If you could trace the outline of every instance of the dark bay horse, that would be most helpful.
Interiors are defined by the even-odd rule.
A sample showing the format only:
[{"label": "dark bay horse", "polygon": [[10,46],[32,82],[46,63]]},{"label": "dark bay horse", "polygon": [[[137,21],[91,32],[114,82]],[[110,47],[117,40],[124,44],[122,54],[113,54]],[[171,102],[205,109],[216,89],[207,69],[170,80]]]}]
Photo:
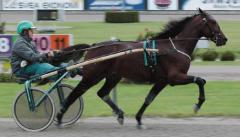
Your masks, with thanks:
[{"label": "dark bay horse", "polygon": [[[157,65],[152,69],[144,68],[143,53],[138,53],[115,58],[108,60],[91,64],[83,67],[83,79],[66,99],[64,104],[57,116],[59,124],[61,124],[61,118],[68,108],[78,97],[83,95],[87,90],[105,78],[105,83],[97,93],[100,98],[110,106],[117,115],[119,123],[123,125],[124,113],[116,104],[115,105],[109,96],[111,89],[117,85],[122,78],[126,78],[138,82],[151,82],[153,86],[146,98],[143,104],[136,115],[137,124],[141,129],[142,123],[142,116],[146,108],[151,104],[154,99],[168,84],[172,86],[179,85],[183,85],[192,83],[196,83],[199,88],[199,96],[198,101],[194,106],[194,111],[197,112],[201,107],[205,100],[204,86],[206,82],[203,78],[187,75],[190,65],[191,60],[190,57],[195,47],[198,40],[203,36],[213,41],[218,46],[226,45],[227,39],[221,30],[217,22],[208,14],[200,9],[198,14],[182,19],[182,20],[170,22],[163,31],[150,40],[156,40],[156,46],[160,52],[164,52],[168,54],[158,55],[157,58]],[[86,53],[85,60],[105,55],[127,49],[143,48],[143,42],[120,42],[104,43],[99,44],[101,47],[90,50]],[[165,52],[171,49],[175,50],[177,52]]]}]

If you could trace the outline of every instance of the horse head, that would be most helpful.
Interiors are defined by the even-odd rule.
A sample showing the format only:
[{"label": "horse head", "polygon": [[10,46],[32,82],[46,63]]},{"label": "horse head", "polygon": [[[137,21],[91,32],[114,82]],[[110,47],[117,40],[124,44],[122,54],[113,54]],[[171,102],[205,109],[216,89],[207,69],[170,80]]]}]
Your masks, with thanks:
[{"label": "horse head", "polygon": [[199,15],[197,15],[198,17],[199,27],[201,30],[201,35],[205,37],[210,38],[217,46],[221,46],[226,44],[227,40],[226,36],[223,33],[216,20],[211,16],[210,15],[199,8]]}]

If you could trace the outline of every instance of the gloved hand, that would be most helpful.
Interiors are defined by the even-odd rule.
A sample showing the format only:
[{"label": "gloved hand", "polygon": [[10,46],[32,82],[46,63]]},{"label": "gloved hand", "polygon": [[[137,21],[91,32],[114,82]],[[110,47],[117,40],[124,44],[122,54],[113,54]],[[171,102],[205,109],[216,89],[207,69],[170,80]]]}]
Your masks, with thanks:
[{"label": "gloved hand", "polygon": [[62,51],[60,50],[53,50],[54,53],[60,53]]},{"label": "gloved hand", "polygon": [[26,60],[22,60],[24,61],[21,61],[20,66],[21,67],[23,68],[24,67],[28,65],[28,62]]},{"label": "gloved hand", "polygon": [[62,51],[58,50],[52,50],[54,51],[50,51],[47,53],[48,57],[49,58],[53,58],[55,55],[60,53]]},{"label": "gloved hand", "polygon": [[53,51],[49,51],[47,54],[48,58],[50,58],[54,57],[54,52]]}]

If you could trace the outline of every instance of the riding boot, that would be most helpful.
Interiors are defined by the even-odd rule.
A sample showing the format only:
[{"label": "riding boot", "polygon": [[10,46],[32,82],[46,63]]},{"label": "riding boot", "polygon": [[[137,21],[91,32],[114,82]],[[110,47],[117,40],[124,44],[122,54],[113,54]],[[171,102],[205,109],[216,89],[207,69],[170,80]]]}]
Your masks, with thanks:
[{"label": "riding boot", "polygon": [[76,76],[77,75],[81,76],[82,74],[82,69],[81,68],[77,68],[72,70],[68,73],[70,73],[70,77],[72,77],[72,78]]},{"label": "riding boot", "polygon": [[[82,74],[82,69],[80,68],[76,68],[72,70],[70,70],[69,74],[70,72],[70,77],[72,77],[72,78],[76,76],[77,75],[81,76]],[[71,59],[68,63],[68,66],[74,65],[74,61],[72,60]]]}]

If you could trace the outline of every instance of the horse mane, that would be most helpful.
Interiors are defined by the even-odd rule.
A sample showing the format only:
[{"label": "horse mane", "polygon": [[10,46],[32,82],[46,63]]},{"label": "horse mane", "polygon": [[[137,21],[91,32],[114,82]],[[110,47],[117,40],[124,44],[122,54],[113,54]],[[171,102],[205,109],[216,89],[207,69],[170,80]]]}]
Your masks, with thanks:
[{"label": "horse mane", "polygon": [[90,47],[90,45],[86,44],[82,44],[78,43],[80,44],[76,44],[62,49],[62,51],[69,51],[78,50],[82,50]]},{"label": "horse mane", "polygon": [[153,37],[152,36],[151,40],[162,39],[168,39],[169,37],[173,38],[183,30],[188,22],[189,22],[197,15],[193,15],[193,16],[186,17],[181,20],[177,20],[171,21],[166,25],[165,26],[162,32],[158,33]]},{"label": "horse mane", "polygon": [[123,41],[119,39],[115,40],[105,41],[101,42],[92,44],[93,45],[89,48],[97,48],[105,46],[115,45],[119,44],[130,43],[137,43],[137,41]]}]

